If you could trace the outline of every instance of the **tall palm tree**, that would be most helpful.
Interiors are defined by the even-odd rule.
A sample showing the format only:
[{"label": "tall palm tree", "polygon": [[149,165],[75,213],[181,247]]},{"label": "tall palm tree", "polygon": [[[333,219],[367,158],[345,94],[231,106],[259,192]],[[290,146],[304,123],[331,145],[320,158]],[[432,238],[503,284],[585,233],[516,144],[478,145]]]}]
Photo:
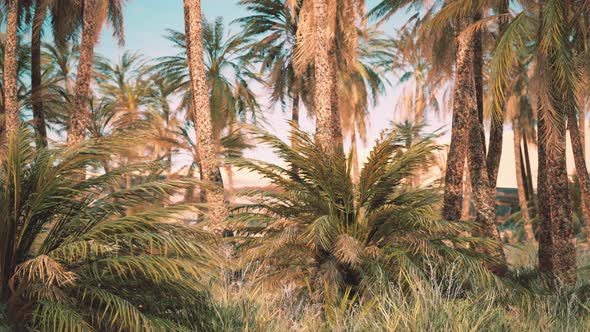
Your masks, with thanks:
[{"label": "tall palm tree", "polygon": [[[454,31],[456,48],[455,61],[452,132],[445,177],[445,193],[443,209],[443,217],[453,221],[461,218],[463,198],[463,179],[466,158],[472,187],[477,220],[481,224],[484,235],[496,240],[500,238],[496,223],[495,208],[495,176],[498,163],[497,148],[493,149],[494,154],[490,156],[486,155],[486,151],[482,112],[483,106],[481,88],[483,81],[478,73],[482,67],[480,56],[481,49],[479,33],[481,29],[472,29],[473,19],[479,19],[483,4],[465,3],[458,6],[458,2],[445,2],[432,5],[427,11],[427,15],[438,9],[438,11],[426,24],[427,28],[441,32]],[[380,16],[388,17],[407,4],[424,5],[421,1],[407,1],[395,2],[383,1],[371,13]],[[505,263],[495,266],[489,266],[496,274],[504,274],[506,270]],[[498,257],[498,261],[503,261],[504,253],[500,250],[491,254]],[[486,160],[490,159],[490,168]]]},{"label": "tall palm tree", "polygon": [[43,104],[42,73],[41,63],[42,57],[42,34],[43,28],[49,7],[49,0],[36,0],[34,8],[34,14],[31,32],[31,89],[33,120],[33,125],[37,139],[37,145],[41,147],[47,146],[47,129]]},{"label": "tall palm tree", "polygon": [[114,35],[119,39],[119,43],[123,44],[123,21],[122,12],[125,0],[102,0],[98,1],[84,0],[82,6],[82,35],[80,47],[80,56],[78,67],[76,80],[75,95],[73,102],[73,108],[69,124],[67,141],[70,146],[78,143],[84,139],[86,130],[89,122],[88,109],[88,102],[90,95],[90,82],[92,75],[92,67],[94,55],[94,49],[97,38],[104,23],[103,19],[108,19],[112,25]]},{"label": "tall palm tree", "polygon": [[[443,217],[449,220],[459,220],[461,216],[462,196],[462,187],[463,171],[468,150],[468,145],[470,117],[469,110],[473,109],[477,111],[471,68],[473,60],[473,55],[474,40],[472,36],[464,36],[461,38],[457,33],[456,65],[455,70],[455,81],[453,103],[453,115],[451,137],[451,141],[448,154],[445,178],[445,189],[443,213]],[[469,23],[463,18],[458,30],[461,31],[465,29]]]},{"label": "tall palm tree", "polygon": [[358,0],[307,0],[302,3],[299,15],[296,49],[294,64],[297,73],[302,73],[313,66],[314,74],[313,107],[316,119],[316,135],[318,139],[318,143],[324,147],[328,153],[342,151],[342,132],[338,96],[340,75],[354,68],[357,56],[358,36],[359,23],[365,23],[364,1]]},{"label": "tall palm tree", "polygon": [[[101,57],[95,57],[95,77],[97,94],[101,98],[91,98],[98,103],[98,108],[92,111],[99,111],[98,114],[91,112],[91,123],[95,122],[93,117],[97,115],[104,116],[103,120],[109,120],[101,125],[108,127],[101,130],[111,135],[120,132],[142,131],[149,130],[146,123],[148,119],[146,115],[148,107],[152,101],[151,97],[151,82],[148,71],[147,63],[138,53],[124,52],[115,64]],[[136,149],[118,157],[118,164],[123,165],[132,164],[146,157],[146,149],[153,141],[139,141],[134,145]],[[130,175],[126,177],[126,187],[130,188],[132,179]]]},{"label": "tall palm tree", "polygon": [[[443,217],[448,220],[460,220],[462,212],[464,184],[463,180],[466,167],[466,159],[468,155],[469,111],[472,107],[477,110],[477,101],[475,97],[475,89],[473,81],[473,69],[475,46],[475,35],[460,35],[460,32],[470,25],[471,17],[464,17],[453,20],[454,15],[445,15],[445,20],[435,14],[440,10],[441,4],[437,2],[426,8],[425,14],[412,16],[421,18],[415,25],[421,24],[415,28],[417,34],[426,27],[435,40],[428,39],[422,46],[422,39],[415,45],[412,38],[424,39],[424,35],[410,36],[402,46],[409,46],[409,51],[401,51],[400,54],[411,59],[413,49],[423,50],[423,55],[429,59],[433,67],[443,67],[434,69],[434,73],[442,73],[454,64],[455,73],[446,73],[454,76],[453,99],[451,139],[447,160],[445,179],[445,190],[443,208]],[[426,2],[419,0],[392,1],[385,0],[378,3],[369,13],[369,17],[373,17],[383,21],[388,19],[401,9],[409,5],[419,8],[426,7]],[[422,97],[418,97],[414,103],[414,109],[415,120],[422,121],[419,117],[422,112]],[[448,61],[449,53],[443,51],[449,49],[449,45],[454,46],[455,53],[452,57],[452,64]],[[437,41],[443,41],[446,45],[442,48],[438,47]],[[420,68],[420,59],[417,59],[415,67]],[[416,95],[420,96],[420,88],[416,86],[417,91]],[[438,21],[436,29],[431,29],[435,24],[436,18]],[[415,79],[422,78],[415,73]],[[437,74],[430,77],[438,77]]]},{"label": "tall palm tree", "polygon": [[18,38],[17,32],[18,26],[19,0],[6,0],[6,31],[3,74],[4,84],[4,93],[5,117],[4,122],[6,135],[9,136],[18,128],[20,121],[20,117],[17,92],[17,60]]},{"label": "tall palm tree", "polygon": [[[227,138],[237,133],[233,127],[236,122],[255,121],[260,115],[261,108],[256,95],[252,89],[251,82],[261,82],[260,77],[252,71],[251,66],[252,57],[246,51],[250,43],[248,39],[240,35],[227,35],[221,17],[212,22],[204,20],[202,24],[205,70],[211,112],[213,141],[218,149],[223,146]],[[186,111],[188,128],[194,127],[193,100],[190,75],[187,65],[187,51],[185,34],[174,31],[169,31],[167,37],[180,52],[178,55],[159,58],[154,66],[154,71],[163,75],[175,85],[173,92],[181,95],[182,100],[180,107]],[[187,140],[184,132],[180,137],[182,147],[193,153],[195,166],[200,166],[200,156],[195,149],[190,148],[193,140]],[[221,176],[216,179],[221,182]]]},{"label": "tall palm tree", "polygon": [[75,69],[79,56],[79,50],[76,44],[70,43],[66,43],[63,45],[56,45],[56,43],[43,43],[41,57],[42,83],[41,88],[43,100],[43,111],[47,128],[57,133],[67,132],[67,127],[72,110],[72,101],[74,97],[75,77]]},{"label": "tall palm tree", "polygon": [[331,57],[335,56],[334,51],[334,38],[332,28],[334,18],[330,14],[330,10],[327,0],[311,0],[313,4],[312,18],[314,43],[313,47],[314,51],[314,107],[316,122],[316,139],[319,145],[329,154],[334,154],[342,143],[337,140],[337,131],[341,130],[337,126],[337,114],[333,114],[332,107],[334,101],[332,101],[336,78],[334,74],[335,69],[332,63]]},{"label": "tall palm tree", "polygon": [[560,1],[548,0],[523,9],[507,27],[497,44],[491,64],[493,78],[491,88],[493,98],[500,101],[505,97],[501,87],[505,86],[516,63],[512,55],[533,50],[535,62],[535,83],[531,87],[535,94],[538,111],[538,143],[539,147],[538,204],[540,224],[539,235],[539,269],[547,275],[555,286],[575,283],[576,256],[573,235],[571,203],[569,197],[568,180],[565,151],[566,141],[566,118],[577,111],[575,94],[578,75],[575,65],[572,41],[581,37],[570,30],[576,28],[569,24],[568,16],[581,11],[585,8],[572,8]]},{"label": "tall palm tree", "polygon": [[[198,150],[202,172],[201,176],[203,180],[221,183],[219,176],[219,164],[214,139],[210,104],[205,71],[203,47],[201,4],[200,0],[184,0],[184,17],[186,41],[187,61],[189,70],[192,95],[192,111],[198,143]],[[223,188],[219,187],[206,191],[205,201],[212,206],[211,219],[214,225],[219,226],[227,217]]]},{"label": "tall palm tree", "polygon": [[[531,131],[534,132],[534,116],[531,104],[529,85],[529,67],[523,58],[519,63],[516,73],[516,79],[509,85],[507,90],[508,100],[504,103],[506,116],[512,121],[513,141],[517,186],[517,191],[520,209],[525,232],[528,241],[532,241],[535,239],[533,231],[531,217],[529,209],[529,201],[533,201],[532,184],[529,184],[531,175],[530,172],[530,163],[527,165],[528,156],[523,157],[523,145],[525,154],[528,155],[528,143],[526,138]],[[526,60],[532,57],[525,55]]]},{"label": "tall palm tree", "polygon": [[[586,108],[589,95],[584,89],[579,89],[576,92],[577,103],[576,101],[577,111],[573,111],[568,114],[568,128],[574,159],[575,169],[577,177],[580,183],[581,195],[581,207],[585,224],[586,241],[590,241],[590,176],[586,164],[585,154]],[[586,44],[587,38],[578,36],[571,43],[572,50],[579,76],[579,84],[583,85],[587,83],[590,77],[590,64],[587,59],[590,52]],[[574,15],[571,19],[573,24],[578,26],[579,31],[587,31],[588,13],[590,9],[587,6],[577,7],[582,15],[578,16]]]}]

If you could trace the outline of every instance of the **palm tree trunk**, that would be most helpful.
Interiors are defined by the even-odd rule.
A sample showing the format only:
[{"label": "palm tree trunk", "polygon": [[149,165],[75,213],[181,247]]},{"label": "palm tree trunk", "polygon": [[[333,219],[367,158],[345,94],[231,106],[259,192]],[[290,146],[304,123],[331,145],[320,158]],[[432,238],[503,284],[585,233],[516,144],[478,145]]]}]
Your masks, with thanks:
[{"label": "palm tree trunk", "polygon": [[333,90],[335,86],[334,79],[334,75],[330,57],[332,55],[333,41],[328,35],[329,24],[328,23],[328,5],[326,0],[313,0],[314,7],[315,43],[314,61],[315,69],[314,103],[316,118],[316,142],[325,150],[327,154],[332,155],[336,152],[338,141],[334,134],[338,132],[336,127],[337,121],[334,117],[332,100],[334,94]]},{"label": "palm tree trunk", "polygon": [[[477,107],[470,107],[471,111],[469,139],[469,160],[468,160],[471,179],[472,194],[478,223],[482,225],[483,236],[499,241],[500,238],[496,222],[495,199],[495,188],[491,188],[486,165],[485,146],[481,133],[483,129],[479,121]],[[495,252],[488,253],[497,260],[495,263],[488,266],[491,271],[500,276],[504,275],[507,271],[503,250],[500,246]],[[472,102],[476,101],[471,98]]]},{"label": "palm tree trunk", "polygon": [[[451,135],[451,140],[447,160],[445,179],[445,187],[443,211],[443,217],[447,220],[459,220],[461,217],[461,211],[463,199],[463,178],[467,151],[469,128],[470,107],[476,108],[473,96],[472,71],[474,41],[472,37],[466,38],[459,38],[459,32],[457,32],[456,68],[455,73],[455,82],[453,102],[453,115]],[[468,26],[468,22],[460,22],[460,26],[464,28]]]},{"label": "palm tree trunk", "polygon": [[548,205],[542,204],[548,201],[547,195],[548,195],[547,171],[545,133],[545,126],[544,119],[539,115],[537,126],[538,158],[537,191],[537,198],[538,206],[537,206],[539,221],[539,246],[538,250],[539,270],[546,272],[552,270],[552,261],[550,255],[550,248],[547,244],[551,244],[550,209]]},{"label": "palm tree trunk", "polygon": [[[521,145],[519,143],[519,152],[518,150],[519,155],[514,157],[519,159],[520,166],[521,170],[520,174],[523,182],[523,191],[525,196],[525,200],[528,202],[531,198],[532,194],[529,190],[527,184],[529,177],[529,176],[526,171],[524,165],[525,165],[524,161],[523,152]],[[520,134],[520,129],[519,131],[519,136]]]},{"label": "palm tree trunk", "polygon": [[[475,93],[478,117],[482,129],[481,134],[484,145],[484,154],[486,154],[484,120],[483,90],[483,46],[482,39],[483,35],[481,30],[478,30],[473,33],[474,43],[473,70],[473,75],[475,87]],[[482,17],[482,12],[477,10],[473,17],[473,21],[478,22]],[[490,145],[493,143],[490,139]]]},{"label": "palm tree trunk", "polygon": [[590,207],[590,176],[588,173],[584,153],[584,146],[581,137],[582,135],[576,119],[576,115],[571,110],[568,119],[568,126],[574,159],[575,168],[581,188],[581,200],[582,210],[585,222],[584,227],[587,240],[590,236],[590,211],[585,207]]},{"label": "palm tree trunk", "polygon": [[[299,94],[297,93],[296,92],[292,100],[292,104],[291,119],[292,125],[295,129],[299,129],[299,105],[300,101]],[[292,136],[291,139],[291,147],[293,147],[296,145],[296,141],[294,136]]]},{"label": "palm tree trunk", "polygon": [[7,14],[5,50],[4,61],[4,77],[5,99],[5,128],[7,137],[11,135],[18,127],[20,123],[17,92],[17,52],[18,48],[17,41],[18,16],[19,0],[8,0]]},{"label": "palm tree trunk", "polygon": [[[561,78],[556,69],[558,61],[564,61],[555,55],[562,51],[557,49],[562,44],[558,42],[550,44],[543,53],[538,53],[539,61],[546,64],[543,73],[550,84],[548,97],[550,101],[552,110],[548,110],[540,101],[538,114],[539,146],[539,210],[543,212],[540,216],[539,265],[540,272],[544,273],[549,277],[553,287],[559,289],[563,285],[576,285],[576,252],[573,233],[571,202],[568,188],[569,183],[566,160],[566,120],[569,115],[569,111],[575,109],[575,97],[574,87],[559,84]],[[539,41],[545,29],[552,29],[544,26],[543,7],[539,7],[539,16],[541,24],[537,37]],[[562,6],[560,14],[568,18],[568,6]],[[561,53],[566,57],[565,61],[573,61],[571,53]],[[568,43],[566,36],[562,42]]]},{"label": "palm tree trunk", "polygon": [[41,61],[41,38],[43,23],[44,23],[47,11],[47,2],[42,0],[38,0],[35,5],[35,9],[32,29],[31,42],[31,77],[32,99],[33,124],[36,135],[38,147],[47,147],[47,133],[45,120],[45,116],[43,108],[42,94]]},{"label": "palm tree trunk", "polygon": [[[539,125],[539,149],[543,151],[543,161],[540,156],[539,165],[543,164],[539,182],[539,209],[544,211],[541,215],[541,234],[539,244],[539,268],[541,272],[547,273],[556,286],[562,284],[574,284],[576,279],[575,273],[576,265],[576,259],[575,246],[573,240],[572,212],[568,184],[568,178],[566,160],[565,116],[557,116],[554,122],[553,134],[551,140],[541,135],[546,134],[547,127],[541,133],[541,125]],[[546,110],[540,109],[539,124],[546,115]]]},{"label": "palm tree trunk", "polygon": [[519,204],[523,221],[524,228],[526,236],[528,241],[534,241],[534,235],[530,217],[528,209],[528,204],[525,193],[525,189],[523,173],[523,168],[521,154],[520,141],[521,143],[520,131],[515,120],[513,123],[513,142],[515,158],[515,164],[517,185],[517,189]]},{"label": "palm tree trunk", "polygon": [[[483,124],[483,105],[483,94],[478,96],[478,84],[483,84],[482,78],[476,73],[481,70],[481,59],[477,60],[478,52],[478,35],[462,37],[458,40],[460,49],[464,43],[472,43],[471,52],[472,64],[464,69],[466,80],[454,82],[465,92],[462,106],[466,108],[468,113],[469,132],[468,139],[468,163],[471,180],[471,189],[478,223],[482,225],[483,236],[500,241],[499,233],[496,222],[495,199],[495,183],[493,188],[486,164],[485,138]],[[487,267],[496,275],[503,275],[507,272],[503,250],[500,246],[496,251],[489,253],[497,261]],[[463,32],[466,27],[463,21],[461,27]],[[481,98],[481,111],[479,105]]]},{"label": "palm tree trunk", "polygon": [[527,180],[525,184],[530,195],[529,199],[535,200],[534,199],[533,176],[531,167],[530,156],[528,148],[528,141],[526,137],[526,132],[524,131],[522,132],[523,142],[523,149],[525,164],[526,173],[528,176],[526,180]]},{"label": "palm tree trunk", "polygon": [[502,152],[503,138],[503,119],[492,119],[491,123],[490,132],[490,140],[486,163],[488,173],[489,185],[495,192],[496,188]]},{"label": "palm tree trunk", "polygon": [[[579,123],[579,129],[582,154],[582,160],[586,161],[585,157],[586,153],[586,141],[585,137],[586,125],[586,112],[584,107],[580,108]],[[585,198],[581,201],[581,206],[585,221],[585,228],[584,226],[587,242],[590,237],[590,205],[588,205],[587,199]]]},{"label": "palm tree trunk", "polygon": [[98,1],[84,1],[83,14],[82,40],[80,46],[80,56],[77,74],[73,110],[70,118],[68,131],[67,142],[68,146],[74,145],[84,140],[86,131],[90,121],[88,107],[88,102],[90,95],[90,83],[92,75],[92,69],[94,54],[94,48],[97,36],[97,21]]},{"label": "palm tree trunk", "polygon": [[470,218],[471,206],[471,183],[469,169],[468,167],[465,167],[463,183],[463,199],[461,217],[462,220],[469,220]]},{"label": "palm tree trunk", "polygon": [[223,187],[218,162],[216,156],[216,148],[214,142],[209,97],[205,73],[205,69],[203,56],[201,2],[200,0],[184,0],[184,12],[187,54],[193,95],[193,119],[195,119],[195,129],[198,143],[197,148],[201,161],[201,176],[203,180],[221,184],[215,189],[207,190],[205,195],[206,201],[211,206],[210,217],[213,224],[219,226],[227,217],[228,213],[225,203]]}]

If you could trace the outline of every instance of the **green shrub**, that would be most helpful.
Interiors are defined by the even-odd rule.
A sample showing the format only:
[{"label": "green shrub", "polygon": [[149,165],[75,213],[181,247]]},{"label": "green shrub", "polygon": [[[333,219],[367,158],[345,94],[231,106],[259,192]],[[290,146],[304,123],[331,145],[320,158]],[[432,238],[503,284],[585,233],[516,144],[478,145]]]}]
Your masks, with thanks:
[{"label": "green shrub", "polygon": [[172,204],[166,199],[177,191],[200,184],[184,179],[158,181],[149,176],[143,184],[124,189],[113,189],[123,175],[132,173],[147,174],[159,170],[155,164],[140,164],[112,170],[104,174],[85,174],[92,166],[100,165],[114,153],[123,151],[128,142],[115,139],[87,142],[78,147],[35,150],[27,132],[20,131],[10,137],[0,168],[0,302],[6,309],[8,321],[16,327],[42,331],[147,330],[182,330],[207,327],[211,319],[212,309],[205,285],[214,262],[213,249],[206,233],[169,222],[181,218],[187,211],[198,212],[194,206]]}]

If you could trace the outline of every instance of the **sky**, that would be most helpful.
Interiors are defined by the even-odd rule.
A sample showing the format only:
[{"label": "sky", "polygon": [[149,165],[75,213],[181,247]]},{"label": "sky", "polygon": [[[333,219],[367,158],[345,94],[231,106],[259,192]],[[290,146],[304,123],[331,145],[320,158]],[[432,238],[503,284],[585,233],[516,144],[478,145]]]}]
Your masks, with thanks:
[{"label": "sky", "polygon": [[[121,49],[111,36],[112,31],[108,27],[104,29],[97,48],[97,52],[115,61],[125,50],[137,51],[150,58],[176,54],[177,50],[163,37],[168,29],[184,31],[183,20],[183,5],[182,0],[129,0],[124,13],[126,45]],[[370,120],[369,135],[366,146],[360,148],[359,153],[361,160],[368,152],[373,142],[381,131],[389,126],[393,120],[399,120],[399,114],[395,114],[395,106],[402,92],[402,87],[396,83],[396,77],[388,77],[393,84],[386,89],[385,95],[381,96],[376,106],[370,110]],[[202,0],[202,13],[210,20],[216,17],[222,17],[226,24],[238,18],[246,15],[247,11],[239,5],[237,0]],[[512,133],[507,126],[503,146],[503,154],[500,169],[498,183],[499,187],[516,187]],[[267,120],[262,126],[282,138],[287,139],[288,126],[287,121],[291,116],[278,109],[268,111]],[[407,14],[403,13],[394,16],[385,24],[380,27],[387,33],[393,35],[396,29],[402,25]],[[274,156],[269,150],[260,148],[247,152],[248,156],[273,162]],[[436,129],[441,128],[450,132],[450,119],[433,118],[428,119],[430,128]],[[245,186],[259,184],[259,179],[247,174],[237,174],[238,183]],[[304,118],[301,125],[305,130],[313,131],[313,121]],[[367,9],[372,8],[379,0],[367,0]],[[442,138],[441,143],[448,143],[451,136],[447,134]],[[568,152],[568,164],[570,171],[574,165]],[[261,89],[257,93],[260,98],[264,100],[265,91]],[[536,151],[533,147],[531,158],[536,160]],[[235,33],[239,27],[234,25],[231,29]],[[533,165],[533,172],[536,173],[536,165]]]}]

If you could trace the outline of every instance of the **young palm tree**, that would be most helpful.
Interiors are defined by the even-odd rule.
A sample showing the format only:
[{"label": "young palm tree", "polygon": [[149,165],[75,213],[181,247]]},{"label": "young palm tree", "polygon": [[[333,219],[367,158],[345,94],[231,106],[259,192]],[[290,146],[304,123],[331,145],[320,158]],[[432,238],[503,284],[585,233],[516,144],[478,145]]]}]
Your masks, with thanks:
[{"label": "young palm tree", "polygon": [[68,331],[119,330],[173,330],[206,328],[210,311],[207,297],[202,290],[214,257],[206,233],[168,222],[182,217],[187,212],[199,212],[192,206],[171,204],[167,199],[176,192],[198,184],[190,179],[155,181],[155,177],[138,187],[112,192],[108,189],[124,174],[136,171],[159,172],[159,168],[149,163],[115,169],[105,174],[96,174],[80,181],[87,168],[109,159],[112,153],[123,153],[130,139],[95,140],[91,143],[78,145],[78,149],[34,149],[29,133],[18,129],[8,142],[6,157],[0,166],[0,279],[0,304],[6,307],[9,322],[18,330]]},{"label": "young palm tree", "polygon": [[408,147],[408,133],[401,129],[386,133],[378,140],[362,170],[358,184],[352,183],[350,161],[342,155],[326,156],[324,149],[316,144],[308,134],[297,130],[291,134],[298,140],[294,148],[274,136],[256,129],[250,130],[260,142],[271,147],[286,167],[254,160],[238,160],[235,165],[260,174],[275,186],[276,190],[248,190],[242,193],[252,203],[236,207],[233,220],[247,232],[261,233],[262,237],[245,237],[239,239],[238,243],[247,243],[245,250],[246,261],[262,261],[265,281],[272,285],[293,282],[299,287],[304,287],[309,282],[316,293],[326,292],[332,294],[351,288],[355,291],[365,287],[385,275],[403,283],[403,274],[410,270],[426,272],[428,262],[443,262],[456,259],[460,260],[467,270],[479,269],[480,263],[470,259],[480,255],[468,250],[454,251],[451,243],[467,248],[469,243],[497,248],[495,244],[479,239],[456,236],[466,224],[458,222],[440,220],[437,212],[440,201],[435,187],[410,186],[408,179],[434,161],[434,155],[441,147],[435,143],[436,136],[424,136]]}]

